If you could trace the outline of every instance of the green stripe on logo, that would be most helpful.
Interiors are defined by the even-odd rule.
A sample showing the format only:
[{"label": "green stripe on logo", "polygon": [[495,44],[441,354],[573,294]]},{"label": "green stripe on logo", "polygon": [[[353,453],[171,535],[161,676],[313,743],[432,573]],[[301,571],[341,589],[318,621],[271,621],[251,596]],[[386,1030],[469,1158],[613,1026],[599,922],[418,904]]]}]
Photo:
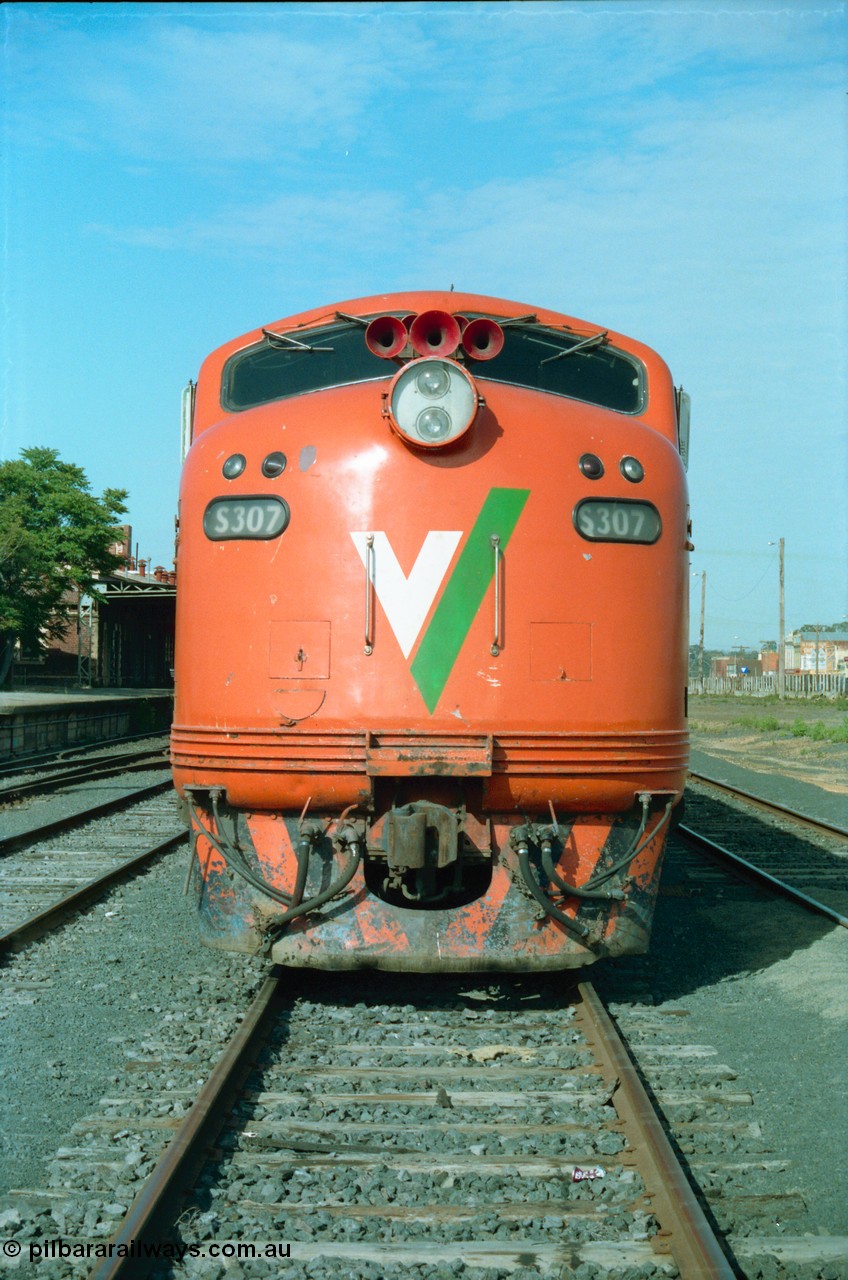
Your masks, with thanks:
[{"label": "green stripe on logo", "polygon": [[475,617],[493,579],[494,569],[494,553],[491,541],[492,535],[499,535],[500,549],[504,551],[529,496],[530,490],[497,488],[490,491],[445,589],[411,666],[411,671],[429,711],[433,713]]}]

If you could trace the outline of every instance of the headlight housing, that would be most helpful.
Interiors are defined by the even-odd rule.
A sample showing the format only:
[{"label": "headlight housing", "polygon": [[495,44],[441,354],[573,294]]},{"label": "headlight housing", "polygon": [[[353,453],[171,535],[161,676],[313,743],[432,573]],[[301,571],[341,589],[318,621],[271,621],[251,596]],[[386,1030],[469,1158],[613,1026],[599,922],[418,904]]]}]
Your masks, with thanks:
[{"label": "headlight housing", "polygon": [[476,385],[470,375],[457,362],[436,357],[425,357],[406,364],[397,374],[388,390],[386,411],[392,426],[403,439],[420,448],[437,448],[453,443],[466,433],[476,417],[479,401]]}]

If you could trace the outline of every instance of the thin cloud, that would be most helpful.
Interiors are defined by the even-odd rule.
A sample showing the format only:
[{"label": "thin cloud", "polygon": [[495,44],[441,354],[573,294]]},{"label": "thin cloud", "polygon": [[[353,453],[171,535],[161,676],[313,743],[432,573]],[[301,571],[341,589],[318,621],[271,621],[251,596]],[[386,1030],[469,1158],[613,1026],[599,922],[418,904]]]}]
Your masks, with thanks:
[{"label": "thin cloud", "polygon": [[[197,25],[174,20],[168,10],[152,17],[130,37],[92,9],[86,26],[73,29],[55,21],[53,11],[15,14],[16,32],[6,67],[14,83],[11,119],[15,139],[42,146],[59,143],[87,148],[116,147],[129,157],[152,157],[161,162],[243,164],[314,151],[332,138],[351,137],[383,94],[401,91],[411,49],[406,41],[393,52],[380,23],[344,22],[344,35],[300,38],[279,30],[279,6],[262,6],[274,22],[255,15],[248,31],[240,19],[226,29],[204,27],[210,16],[206,6],[197,5]],[[419,51],[427,57],[430,41],[422,36]]]},{"label": "thin cloud", "polygon": [[6,56],[13,136],[40,146],[58,144],[86,149],[115,148],[126,156],[189,167],[284,163],[293,156],[311,155],[333,141],[405,139],[410,147],[451,127],[443,145],[473,151],[480,127],[525,119],[560,126],[564,145],[589,142],[615,128],[626,138],[648,107],[646,95],[716,97],[764,75],[808,75],[811,63],[823,70],[836,62],[842,5],[792,6],[769,13],[719,10],[685,3],[658,11],[642,5],[443,5],[434,24],[429,6],[196,6],[126,6],[127,22],[117,22],[114,6],[6,7],[11,34]]}]

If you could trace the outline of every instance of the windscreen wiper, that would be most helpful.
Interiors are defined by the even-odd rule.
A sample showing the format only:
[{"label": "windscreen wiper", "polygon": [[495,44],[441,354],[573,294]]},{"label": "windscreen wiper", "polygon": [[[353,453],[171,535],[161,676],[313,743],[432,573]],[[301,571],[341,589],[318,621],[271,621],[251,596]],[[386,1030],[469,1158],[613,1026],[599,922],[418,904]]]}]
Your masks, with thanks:
[{"label": "windscreen wiper", "polygon": [[335,350],[331,347],[316,347],[302,342],[286,334],[276,333],[267,329],[263,328],[262,333],[269,341],[280,346],[282,350],[331,353]]},{"label": "windscreen wiper", "polygon": [[601,331],[596,334],[590,336],[582,340],[571,347],[560,350],[557,354],[546,358],[540,361],[540,365],[545,364],[590,348],[598,345],[606,340],[608,335],[608,331]]}]

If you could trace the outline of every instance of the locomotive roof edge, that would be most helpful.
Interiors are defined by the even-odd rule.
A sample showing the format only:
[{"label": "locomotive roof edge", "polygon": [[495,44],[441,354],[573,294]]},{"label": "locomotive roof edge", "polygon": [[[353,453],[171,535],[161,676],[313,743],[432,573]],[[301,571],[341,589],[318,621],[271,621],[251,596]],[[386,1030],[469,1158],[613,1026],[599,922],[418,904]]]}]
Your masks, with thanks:
[{"label": "locomotive roof edge", "polygon": [[214,356],[228,356],[242,347],[262,340],[264,330],[284,326],[288,329],[309,328],[334,321],[338,312],[366,315],[403,310],[439,309],[453,314],[471,310],[508,318],[532,314],[541,324],[561,326],[580,332],[594,333],[602,329],[607,331],[611,345],[621,345],[637,354],[641,349],[658,359],[657,352],[646,344],[608,326],[552,309],[490,295],[446,290],[400,290],[393,293],[370,295],[331,303],[266,322],[227,341],[209,353]]},{"label": "locomotive roof edge", "polygon": [[219,398],[221,372],[226,361],[237,352],[262,341],[264,330],[283,329],[287,331],[306,329],[333,322],[339,312],[356,315],[374,315],[395,311],[409,312],[436,309],[460,314],[468,310],[504,318],[533,315],[540,324],[565,327],[586,336],[604,330],[610,344],[640,359],[648,371],[649,396],[643,410],[632,417],[668,435],[668,424],[676,419],[673,378],[668,365],[654,348],[617,330],[558,311],[491,295],[447,290],[406,290],[339,301],[264,323],[233,338],[213,349],[203,360],[198,377],[198,400],[203,416],[210,420],[219,415],[230,416],[220,405]]}]

